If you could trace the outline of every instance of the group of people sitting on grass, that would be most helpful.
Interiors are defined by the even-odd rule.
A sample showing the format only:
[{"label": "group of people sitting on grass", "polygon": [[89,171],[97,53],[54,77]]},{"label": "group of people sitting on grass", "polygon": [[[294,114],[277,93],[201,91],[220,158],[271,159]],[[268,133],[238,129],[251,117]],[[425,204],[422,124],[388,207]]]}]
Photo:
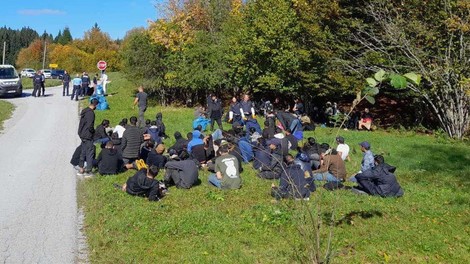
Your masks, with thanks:
[{"label": "group of people sitting on grass", "polygon": [[[112,129],[109,120],[103,120],[93,131],[93,144],[99,144],[102,148],[97,158],[90,159],[92,164],[85,166],[84,162],[87,157],[80,148],[84,147],[83,143],[76,149],[71,162],[79,171],[78,175],[90,176],[90,169],[86,173],[84,168],[94,166],[101,175],[117,174],[125,170],[136,170],[135,175],[129,178],[125,184],[115,186],[131,195],[144,196],[153,201],[161,199],[165,194],[169,185],[188,189],[200,183],[199,172],[202,168],[213,173],[207,178],[210,184],[221,189],[239,189],[242,185],[242,174],[245,166],[252,166],[257,176],[263,179],[279,179],[279,185],[272,185],[271,195],[278,199],[286,198],[309,199],[310,193],[316,190],[316,183],[326,181],[325,188],[331,190],[345,188],[342,183],[346,181],[358,182],[351,190],[356,193],[387,197],[391,196],[398,197],[403,195],[403,191],[398,183],[394,174],[395,168],[385,163],[382,155],[373,155],[370,144],[366,141],[359,143],[364,154],[360,171],[354,176],[348,179],[345,165],[345,161],[349,160],[349,147],[341,135],[336,138],[337,147],[332,147],[326,143],[319,144],[312,136],[303,143],[302,125],[287,112],[267,112],[263,130],[259,125],[249,98],[245,96],[244,100],[236,107],[232,107],[239,102],[234,101],[230,107],[229,120],[232,126],[229,130],[215,129],[211,134],[200,124],[193,122],[193,130],[186,134],[186,138],[178,131],[174,132],[175,143],[168,148],[163,142],[168,137],[161,112],[157,114],[155,120],[147,120],[145,127],[139,128],[137,124],[137,117],[133,116],[129,120],[123,119]],[[155,180],[160,171],[164,171],[162,181]]]}]

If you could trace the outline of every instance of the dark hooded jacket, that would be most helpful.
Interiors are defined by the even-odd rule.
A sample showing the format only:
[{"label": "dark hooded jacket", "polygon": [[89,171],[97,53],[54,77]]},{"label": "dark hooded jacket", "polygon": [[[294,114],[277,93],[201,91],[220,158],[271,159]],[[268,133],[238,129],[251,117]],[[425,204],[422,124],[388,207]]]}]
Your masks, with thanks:
[{"label": "dark hooded jacket", "polygon": [[118,150],[113,148],[112,149],[104,148],[104,150],[103,148],[97,158],[99,172],[101,175],[116,174],[121,170],[122,166],[122,158]]},{"label": "dark hooded jacket", "polygon": [[183,188],[188,189],[192,187],[193,185],[197,183],[198,179],[198,167],[194,160],[190,160],[172,161],[168,161],[165,165],[166,170],[165,177],[164,181],[169,184],[174,184],[178,188]]},{"label": "dark hooded jacket", "polygon": [[161,114],[160,112],[156,114],[156,126],[158,127],[159,131],[159,136],[162,137],[166,135],[166,128],[164,122],[163,124],[162,116],[162,112]]},{"label": "dark hooded jacket", "polygon": [[397,168],[386,163],[382,163],[375,166],[375,167],[360,174],[356,175],[356,179],[366,192],[372,195],[379,195],[383,197],[398,197],[403,195],[403,191],[396,178],[397,177],[393,174]]},{"label": "dark hooded jacket", "polygon": [[174,149],[178,155],[181,154],[182,151],[187,148],[188,142],[188,140],[184,139],[179,133],[175,133],[175,139],[176,141],[174,145],[169,148],[170,149]]},{"label": "dark hooded jacket", "polygon": [[81,112],[80,116],[80,120],[78,130],[78,134],[81,140],[93,140],[94,135],[95,131],[94,127],[95,115],[94,111],[89,107],[85,107]]},{"label": "dark hooded jacket", "polygon": [[128,179],[126,183],[127,185],[126,192],[131,195],[147,197],[151,201],[158,201],[161,195],[159,188],[159,183],[157,180],[147,177],[147,169],[141,169],[133,176]]},{"label": "dark hooded jacket", "polygon": [[282,171],[280,179],[279,192],[283,194],[283,197],[301,198],[305,198],[310,196],[310,192],[307,188],[307,182],[304,175],[304,172],[299,165],[294,163],[289,165]]}]

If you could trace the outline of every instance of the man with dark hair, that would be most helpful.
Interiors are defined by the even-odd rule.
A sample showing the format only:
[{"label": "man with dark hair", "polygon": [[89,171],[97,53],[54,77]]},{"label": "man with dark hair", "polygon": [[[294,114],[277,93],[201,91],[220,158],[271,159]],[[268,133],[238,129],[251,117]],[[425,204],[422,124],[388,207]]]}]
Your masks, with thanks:
[{"label": "man with dark hair", "polygon": [[397,181],[396,177],[393,173],[395,172],[396,168],[384,162],[384,157],[380,155],[376,155],[374,158],[375,166],[372,168],[356,175],[358,186],[353,188],[352,187],[352,191],[359,194],[364,194],[375,195],[383,197],[399,197],[403,196],[404,192],[401,187]]},{"label": "man with dark hair", "polygon": [[275,126],[271,125],[270,121],[266,120],[264,122],[264,128],[262,132],[262,134],[263,138],[267,140],[268,139],[272,139],[274,137],[276,130],[275,131]]},{"label": "man with dark hair", "polygon": [[165,151],[165,147],[163,144],[159,144],[147,154],[146,163],[149,166],[155,166],[160,169],[164,169],[166,162],[167,164],[167,158],[163,154]]},{"label": "man with dark hair", "polygon": [[316,187],[312,181],[309,186],[306,180],[304,175],[304,171],[302,170],[300,165],[295,164],[293,156],[289,154],[286,157],[286,165],[287,165],[281,174],[279,188],[272,184],[271,195],[277,199],[285,198],[289,198],[302,199],[309,200],[310,191],[315,191]]},{"label": "man with dark hair", "polygon": [[307,154],[309,157],[311,164],[312,169],[316,170],[315,169],[319,168],[321,162],[320,151],[320,146],[317,142],[316,144],[316,139],[312,137],[308,137],[307,142],[303,145],[302,150],[302,152]]},{"label": "man with dark hair", "polygon": [[[94,147],[93,140],[95,131],[94,127],[95,117],[94,109],[95,110],[98,104],[98,100],[95,98],[93,98],[90,103],[89,107],[82,110],[80,116],[80,120],[78,130],[78,134],[81,140],[82,151],[81,151],[79,167],[80,167],[79,172],[76,174],[79,176],[83,176],[86,178],[93,177],[92,171],[94,155]],[[85,160],[87,162],[86,169],[84,166]]]},{"label": "man with dark hair", "polygon": [[127,127],[128,122],[127,118],[123,118],[115,128],[114,127],[113,133],[117,133],[119,138],[122,138],[123,134]]},{"label": "man with dark hair", "polygon": [[216,159],[215,164],[215,170],[216,174],[211,174],[209,177],[209,182],[216,187],[222,189],[239,189],[241,186],[242,181],[241,181],[239,169],[238,162],[237,158],[229,153],[228,146],[227,144],[220,146],[219,151],[221,155]]},{"label": "man with dark hair", "polygon": [[222,102],[217,97],[214,93],[211,97],[211,99],[208,103],[208,108],[209,116],[211,120],[210,122],[211,124],[211,131],[215,130],[214,129],[214,122],[217,122],[219,129],[223,130],[221,118],[222,118],[223,111],[222,106]]},{"label": "man with dark hair", "polygon": [[135,108],[135,105],[138,105],[139,109],[138,120],[138,127],[143,127],[145,123],[144,116],[144,114],[147,108],[147,100],[148,96],[147,93],[144,92],[144,90],[143,86],[139,86],[138,89],[138,93],[137,93],[133,103],[133,107]]},{"label": "man with dark hair", "polygon": [[269,146],[270,154],[270,162],[268,166],[264,165],[263,165],[259,168],[260,172],[256,175],[259,177],[265,179],[276,179],[280,178],[280,175],[282,171],[282,165],[283,161],[281,149],[281,140],[277,138],[273,138],[273,139],[267,141],[267,145]]},{"label": "man with dark hair", "polygon": [[235,96],[231,98],[232,99],[229,110],[229,123],[235,124],[236,123],[240,123],[241,119],[242,119],[241,116],[240,108],[241,108],[240,104]]},{"label": "man with dark hair", "polygon": [[184,139],[180,132],[176,131],[174,134],[175,139],[176,141],[174,145],[169,148],[170,151],[172,149],[176,151],[177,155],[180,155],[183,151],[183,150],[187,148],[188,142],[188,140]]},{"label": "man with dark hair", "polygon": [[290,129],[286,129],[285,132],[285,136],[287,139],[289,143],[289,149],[292,150],[297,150],[298,146],[298,142],[297,138],[293,135],[292,136],[292,131]]},{"label": "man with dark hair", "polygon": [[122,141],[122,152],[123,160],[125,165],[132,164],[135,160],[139,158],[140,147],[144,140],[142,132],[137,126],[137,117],[133,116],[130,119],[130,125],[126,129],[123,134]]},{"label": "man with dark hair", "polygon": [[174,185],[179,188],[189,189],[198,182],[198,164],[194,160],[188,159],[190,160],[174,160],[168,161],[165,165],[166,170],[165,172],[164,181],[166,185]]},{"label": "man with dark hair", "polygon": [[265,139],[263,138],[264,139],[259,139],[257,144],[253,147],[254,158],[253,163],[253,167],[255,170],[259,170],[262,166],[269,166],[271,161],[270,155],[270,151],[269,149],[265,147],[264,142],[265,144]]},{"label": "man with dark hair", "polygon": [[302,116],[304,113],[304,106],[302,102],[299,98],[295,98],[294,101],[294,106],[292,110],[298,117]]},{"label": "man with dark hair", "polygon": [[253,104],[250,100],[250,96],[247,94],[245,94],[242,101],[240,103],[240,112],[243,119],[244,120],[246,120],[251,117],[251,118],[255,119],[256,118],[255,111],[253,105]]},{"label": "man with dark hair", "polygon": [[69,93],[69,84],[71,80],[70,76],[66,70],[65,70],[62,78],[63,88],[63,96],[70,96]]},{"label": "man with dark hair", "polygon": [[94,139],[94,143],[99,143],[103,145],[110,141],[110,138],[106,132],[106,130],[109,126],[110,122],[108,121],[110,120],[104,119],[101,124],[96,127],[94,136],[93,141]]},{"label": "man with dark hair", "polygon": [[[40,72],[41,79],[41,83],[42,95],[45,96],[45,76],[43,71]],[[39,90],[38,97],[39,97],[41,93],[40,92]]]},{"label": "man with dark hair", "polygon": [[336,150],[343,160],[349,159],[349,153],[350,149],[348,145],[346,144],[344,138],[340,136],[336,137],[336,142],[338,145],[336,149]]},{"label": "man with dark hair", "polygon": [[118,150],[114,148],[114,145],[112,141],[108,141],[106,144],[104,149],[102,149],[97,159],[98,166],[98,170],[101,175],[112,175],[116,174],[121,170],[122,166],[122,158]]},{"label": "man with dark hair", "polygon": [[[148,169],[142,169],[138,171],[135,175],[131,177],[127,180],[126,184],[123,185],[121,189],[131,195],[145,197],[147,197],[149,201],[158,201],[163,198],[166,192],[166,188],[164,184],[154,179],[160,170],[156,167],[151,165]],[[115,185],[117,187],[121,186]]]},{"label": "man with dark hair", "polygon": [[166,128],[164,123],[162,119],[162,113],[160,112],[159,111],[156,115],[156,126],[158,127],[159,131],[159,136],[163,138],[168,138],[168,136],[166,134]]},{"label": "man with dark hair", "polygon": [[346,174],[346,170],[344,162],[341,158],[337,153],[331,153],[330,149],[321,148],[321,153],[322,163],[319,169],[313,171],[313,175],[312,180],[334,182],[339,182],[345,180]]}]

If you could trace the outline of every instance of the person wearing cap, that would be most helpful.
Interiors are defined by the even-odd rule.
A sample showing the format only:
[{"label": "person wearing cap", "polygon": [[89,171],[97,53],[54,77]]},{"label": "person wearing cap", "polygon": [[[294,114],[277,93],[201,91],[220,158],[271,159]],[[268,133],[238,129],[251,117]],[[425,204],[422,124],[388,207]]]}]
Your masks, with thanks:
[{"label": "person wearing cap", "polygon": [[239,170],[239,166],[237,158],[229,153],[228,144],[220,145],[219,151],[221,155],[216,159],[215,164],[215,174],[211,174],[209,177],[209,182],[216,187],[222,189],[240,189],[242,182]]},{"label": "person wearing cap", "polygon": [[337,182],[344,181],[346,177],[346,170],[344,162],[334,149],[321,148],[321,157],[322,161],[321,165],[319,169],[313,171],[313,176],[310,180],[333,182]]},{"label": "person wearing cap", "polygon": [[256,175],[259,177],[265,179],[279,179],[282,172],[283,158],[281,150],[281,139],[275,138],[274,138],[267,141],[267,144],[271,153],[270,156],[270,162],[268,166],[264,165],[261,166],[259,170],[260,172]]},{"label": "person wearing cap", "polygon": [[[363,152],[363,157],[361,163],[361,170],[357,173],[359,174],[371,169],[375,166],[374,155],[370,149],[371,147],[370,143],[368,141],[364,141],[360,143],[359,144],[361,148],[361,152]],[[350,181],[355,182],[357,182],[355,175],[350,178]]]},{"label": "person wearing cap", "polygon": [[[78,130],[78,134],[81,140],[82,152],[81,150],[79,166],[80,168],[77,174],[79,176],[89,177],[93,177],[92,170],[93,163],[95,152],[95,148],[93,143],[93,139],[95,131],[94,126],[95,119],[95,115],[94,111],[98,104],[98,100],[94,97],[90,102],[89,106],[81,111],[79,125]],[[85,160],[87,164],[86,169],[84,165]]]},{"label": "person wearing cap", "polygon": [[399,197],[403,196],[404,192],[398,182],[395,175],[393,173],[395,172],[396,168],[384,162],[384,158],[380,155],[375,155],[374,160],[375,166],[372,168],[356,175],[358,186],[351,189],[354,192],[358,194],[363,194],[374,195],[384,197]]},{"label": "person wearing cap", "polygon": [[166,163],[168,159],[163,154],[165,151],[165,147],[163,144],[159,144],[154,148],[156,149],[152,149],[148,155],[146,160],[146,164],[149,166],[155,166],[160,169],[164,168]]},{"label": "person wearing cap", "polygon": [[345,142],[344,138],[340,136],[339,136],[337,137],[336,138],[336,142],[338,145],[336,149],[336,150],[341,157],[343,161],[347,159],[349,160],[349,154],[350,148]]}]

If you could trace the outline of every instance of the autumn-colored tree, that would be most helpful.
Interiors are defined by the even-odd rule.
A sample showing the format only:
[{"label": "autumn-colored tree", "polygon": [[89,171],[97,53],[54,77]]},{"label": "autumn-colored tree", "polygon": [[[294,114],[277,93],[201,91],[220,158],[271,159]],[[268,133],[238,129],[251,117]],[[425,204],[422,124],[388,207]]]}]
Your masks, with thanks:
[{"label": "autumn-colored tree", "polygon": [[36,39],[26,48],[20,50],[16,63],[16,64],[19,68],[23,68],[28,67],[38,69],[42,68],[43,55],[44,47],[44,41],[40,39]]}]

